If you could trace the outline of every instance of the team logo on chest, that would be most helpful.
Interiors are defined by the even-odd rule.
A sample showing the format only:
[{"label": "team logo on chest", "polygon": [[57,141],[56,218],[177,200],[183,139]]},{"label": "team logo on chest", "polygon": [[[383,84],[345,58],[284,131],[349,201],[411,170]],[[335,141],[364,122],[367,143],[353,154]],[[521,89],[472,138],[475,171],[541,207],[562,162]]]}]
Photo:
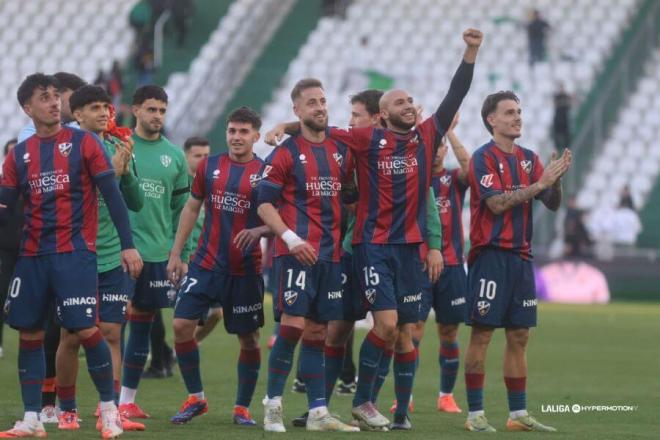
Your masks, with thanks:
[{"label": "team logo on chest", "polygon": [[298,294],[296,291],[288,290],[283,293],[285,302],[290,306],[297,300]]},{"label": "team logo on chest", "polygon": [[440,181],[443,185],[448,186],[451,184],[451,177],[450,175],[446,175],[439,178]]},{"label": "team logo on chest", "polygon": [[172,160],[172,159],[170,156],[166,155],[161,155],[160,157],[160,161],[163,166],[167,168],[171,164]]},{"label": "team logo on chest", "polygon": [[217,170],[214,170],[212,174],[212,178],[215,179],[219,178],[220,174],[220,170],[216,169]]},{"label": "team logo on chest", "polygon": [[336,152],[332,154],[334,159],[341,168],[343,161],[343,156],[339,153]]},{"label": "team logo on chest", "polygon": [[72,149],[72,143],[68,142],[64,142],[66,143],[62,143],[58,144],[58,149],[61,155],[67,158],[70,154]]},{"label": "team logo on chest", "polygon": [[493,174],[489,174],[482,176],[482,177],[480,181],[481,185],[486,188],[490,188],[493,184]]},{"label": "team logo on chest", "polygon": [[30,161],[30,155],[27,151],[23,156],[23,159],[24,163],[29,163]]},{"label": "team logo on chest", "polygon": [[307,159],[305,154],[301,154],[299,155],[299,159],[301,163],[302,164],[307,164]]},{"label": "team logo on chest", "polygon": [[519,162],[523,170],[528,174],[530,174],[532,169],[532,161],[528,160],[523,160]]},{"label": "team logo on chest", "polygon": [[258,184],[261,179],[261,176],[258,174],[250,174],[249,177],[249,181],[252,188],[255,188]]}]

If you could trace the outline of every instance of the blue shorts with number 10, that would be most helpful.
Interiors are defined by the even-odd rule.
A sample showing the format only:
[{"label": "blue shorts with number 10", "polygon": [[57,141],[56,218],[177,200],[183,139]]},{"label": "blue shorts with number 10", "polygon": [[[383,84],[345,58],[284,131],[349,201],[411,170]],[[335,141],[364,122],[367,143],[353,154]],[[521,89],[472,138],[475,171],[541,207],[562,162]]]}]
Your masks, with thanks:
[{"label": "blue shorts with number 10", "polygon": [[398,310],[398,324],[416,323],[419,319],[419,310],[422,297],[422,277],[426,275],[422,270],[422,264],[420,260],[418,244],[377,244],[361,243],[353,247],[354,251],[353,255],[356,278],[360,291],[365,297],[371,311]]},{"label": "blue shorts with number 10", "polygon": [[481,325],[502,328],[535,327],[537,320],[537,304],[535,282],[532,261],[522,259],[517,253],[493,248],[487,248],[480,252],[468,269],[468,292],[466,300],[466,325]]}]

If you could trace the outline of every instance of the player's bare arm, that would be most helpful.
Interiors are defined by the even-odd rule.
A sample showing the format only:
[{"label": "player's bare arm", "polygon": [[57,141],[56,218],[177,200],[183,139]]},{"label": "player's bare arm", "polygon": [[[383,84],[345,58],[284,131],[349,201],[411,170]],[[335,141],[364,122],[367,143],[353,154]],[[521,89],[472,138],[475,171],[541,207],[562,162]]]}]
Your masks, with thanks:
[{"label": "player's bare arm", "polygon": [[508,210],[532,199],[540,194],[547,189],[552,187],[555,183],[566,171],[570,165],[570,160],[563,159],[552,160],[549,165],[545,169],[540,179],[529,187],[493,196],[487,199],[486,203],[488,207],[494,214],[499,215]]},{"label": "player's bare arm", "polygon": [[292,122],[279,123],[272,129],[267,132],[264,139],[266,143],[272,146],[276,146],[280,142],[281,142],[285,134],[292,135],[298,133],[300,130],[300,121],[296,121]]},{"label": "player's bare arm", "polygon": [[444,263],[442,255],[441,250],[437,249],[429,249],[427,253],[426,258],[424,264],[424,268],[427,272],[431,283],[435,283],[440,277],[442,271],[444,267]]},{"label": "player's bare arm", "polygon": [[456,114],[447,134],[448,139],[452,149],[459,163],[460,169],[458,176],[462,183],[467,183],[467,178],[469,170],[470,154],[465,148],[457,136],[454,130],[459,121],[459,113]]},{"label": "player's bare arm", "polygon": [[[539,198],[548,209],[555,211],[559,208],[562,198],[561,175],[548,190],[543,192],[539,197]],[[552,161],[561,161],[564,169],[562,175],[567,171],[571,164],[572,160],[572,155],[571,150],[565,149],[560,158],[556,160],[556,154],[553,152]]]},{"label": "player's bare arm", "polygon": [[242,230],[235,236],[233,241],[237,248],[242,251],[246,251],[252,248],[256,244],[262,236],[267,236],[272,234],[269,227],[265,225],[259,227],[247,229]]},{"label": "player's bare arm", "polygon": [[276,208],[270,203],[265,202],[259,205],[257,212],[264,224],[268,226],[273,233],[282,238],[288,247],[290,252],[297,260],[306,265],[311,266],[316,263],[318,256],[314,248],[307,242],[301,238],[286,225],[279,214]]},{"label": "player's bare arm", "polygon": [[181,254],[193,230],[203,204],[203,201],[190,196],[181,213],[177,230],[172,248],[170,252],[167,268],[167,275],[172,284],[176,286],[185,273],[186,266],[181,258]]}]

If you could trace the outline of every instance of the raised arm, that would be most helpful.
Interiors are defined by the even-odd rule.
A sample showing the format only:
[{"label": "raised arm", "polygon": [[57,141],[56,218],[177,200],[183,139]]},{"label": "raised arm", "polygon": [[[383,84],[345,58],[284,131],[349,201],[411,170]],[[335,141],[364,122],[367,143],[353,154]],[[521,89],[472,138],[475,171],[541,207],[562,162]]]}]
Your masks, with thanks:
[{"label": "raised arm", "polygon": [[477,29],[469,28],[463,32],[463,38],[467,46],[464,53],[463,59],[452,79],[449,90],[436,112],[436,118],[439,128],[441,128],[446,132],[449,128],[453,119],[469,89],[473,77],[474,65],[479,48],[483,39],[483,33]]}]

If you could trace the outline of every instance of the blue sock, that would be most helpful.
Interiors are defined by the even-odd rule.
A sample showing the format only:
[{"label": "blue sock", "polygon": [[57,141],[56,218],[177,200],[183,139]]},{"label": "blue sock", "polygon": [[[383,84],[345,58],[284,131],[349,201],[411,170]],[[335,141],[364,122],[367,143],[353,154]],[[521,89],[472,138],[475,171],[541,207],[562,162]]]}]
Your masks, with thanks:
[{"label": "blue sock", "polygon": [[302,334],[302,329],[290,326],[281,325],[278,336],[269,356],[268,371],[267,396],[270,398],[282,397],[287,378],[291,370],[293,361],[295,348]]},{"label": "blue sock", "polygon": [[150,333],[153,319],[153,315],[146,316],[142,315],[131,315],[129,318],[130,323],[129,336],[125,346],[122,374],[122,386],[132,389],[137,389],[146,363],[149,351]]},{"label": "blue sock", "polygon": [[420,341],[416,339],[413,338],[412,341],[414,346],[415,354],[415,370],[416,372],[419,366],[419,349]]},{"label": "blue sock", "polygon": [[237,369],[238,371],[238,384],[237,395],[235,405],[248,408],[253,397],[257,382],[261,363],[261,354],[260,347],[252,350],[241,350],[239,357]]},{"label": "blue sock", "polygon": [[57,386],[57,396],[59,403],[59,407],[61,411],[73,412],[77,410],[76,395],[76,388],[75,384],[68,386]]},{"label": "blue sock", "polygon": [[511,377],[505,377],[504,379],[507,390],[508,403],[510,411],[518,411],[526,409],[526,377],[513,378]]},{"label": "blue sock", "polygon": [[25,411],[40,412],[42,408],[42,398],[41,389],[43,381],[45,377],[45,358],[43,340],[29,340],[19,339],[19,345],[18,362],[19,378],[24,406]]},{"label": "blue sock", "polygon": [[308,401],[308,406],[309,410],[326,405],[325,392],[325,374],[324,351],[324,341],[303,339],[300,352],[300,371],[306,385],[306,390]]},{"label": "blue sock", "polygon": [[394,374],[395,392],[397,404],[395,415],[404,416],[408,413],[408,407],[410,400],[413,387],[416,365],[417,353],[415,348],[411,351],[406,353],[395,353],[393,368]]},{"label": "blue sock", "polygon": [[332,347],[326,345],[324,350],[325,356],[325,394],[326,402],[328,405],[336,382],[342,370],[345,351],[345,347]]},{"label": "blue sock", "polygon": [[378,371],[381,359],[385,350],[385,341],[378,337],[372,329],[365,338],[360,349],[359,366],[357,389],[353,401],[353,407],[359,406],[371,400],[374,386]]},{"label": "blue sock", "polygon": [[471,412],[483,410],[483,404],[484,394],[483,390],[485,378],[485,373],[465,373],[466,389],[469,411]]},{"label": "blue sock", "polygon": [[453,392],[459,367],[459,345],[457,341],[451,343],[441,342],[439,353],[440,375],[440,390],[442,393],[449,394]]},{"label": "blue sock", "polygon": [[88,371],[97,390],[101,402],[109,402],[114,401],[114,391],[112,365],[111,353],[108,345],[101,333],[97,328],[93,335],[81,341],[82,345],[85,349]]},{"label": "blue sock", "polygon": [[180,343],[175,343],[175,350],[180,371],[189,394],[200,393],[203,391],[200,369],[200,356],[198,346],[195,338],[188,341]]},{"label": "blue sock", "polygon": [[380,390],[389,373],[391,361],[394,353],[392,349],[386,349],[383,353],[379,365],[376,378],[372,392],[370,401],[376,404]]}]

